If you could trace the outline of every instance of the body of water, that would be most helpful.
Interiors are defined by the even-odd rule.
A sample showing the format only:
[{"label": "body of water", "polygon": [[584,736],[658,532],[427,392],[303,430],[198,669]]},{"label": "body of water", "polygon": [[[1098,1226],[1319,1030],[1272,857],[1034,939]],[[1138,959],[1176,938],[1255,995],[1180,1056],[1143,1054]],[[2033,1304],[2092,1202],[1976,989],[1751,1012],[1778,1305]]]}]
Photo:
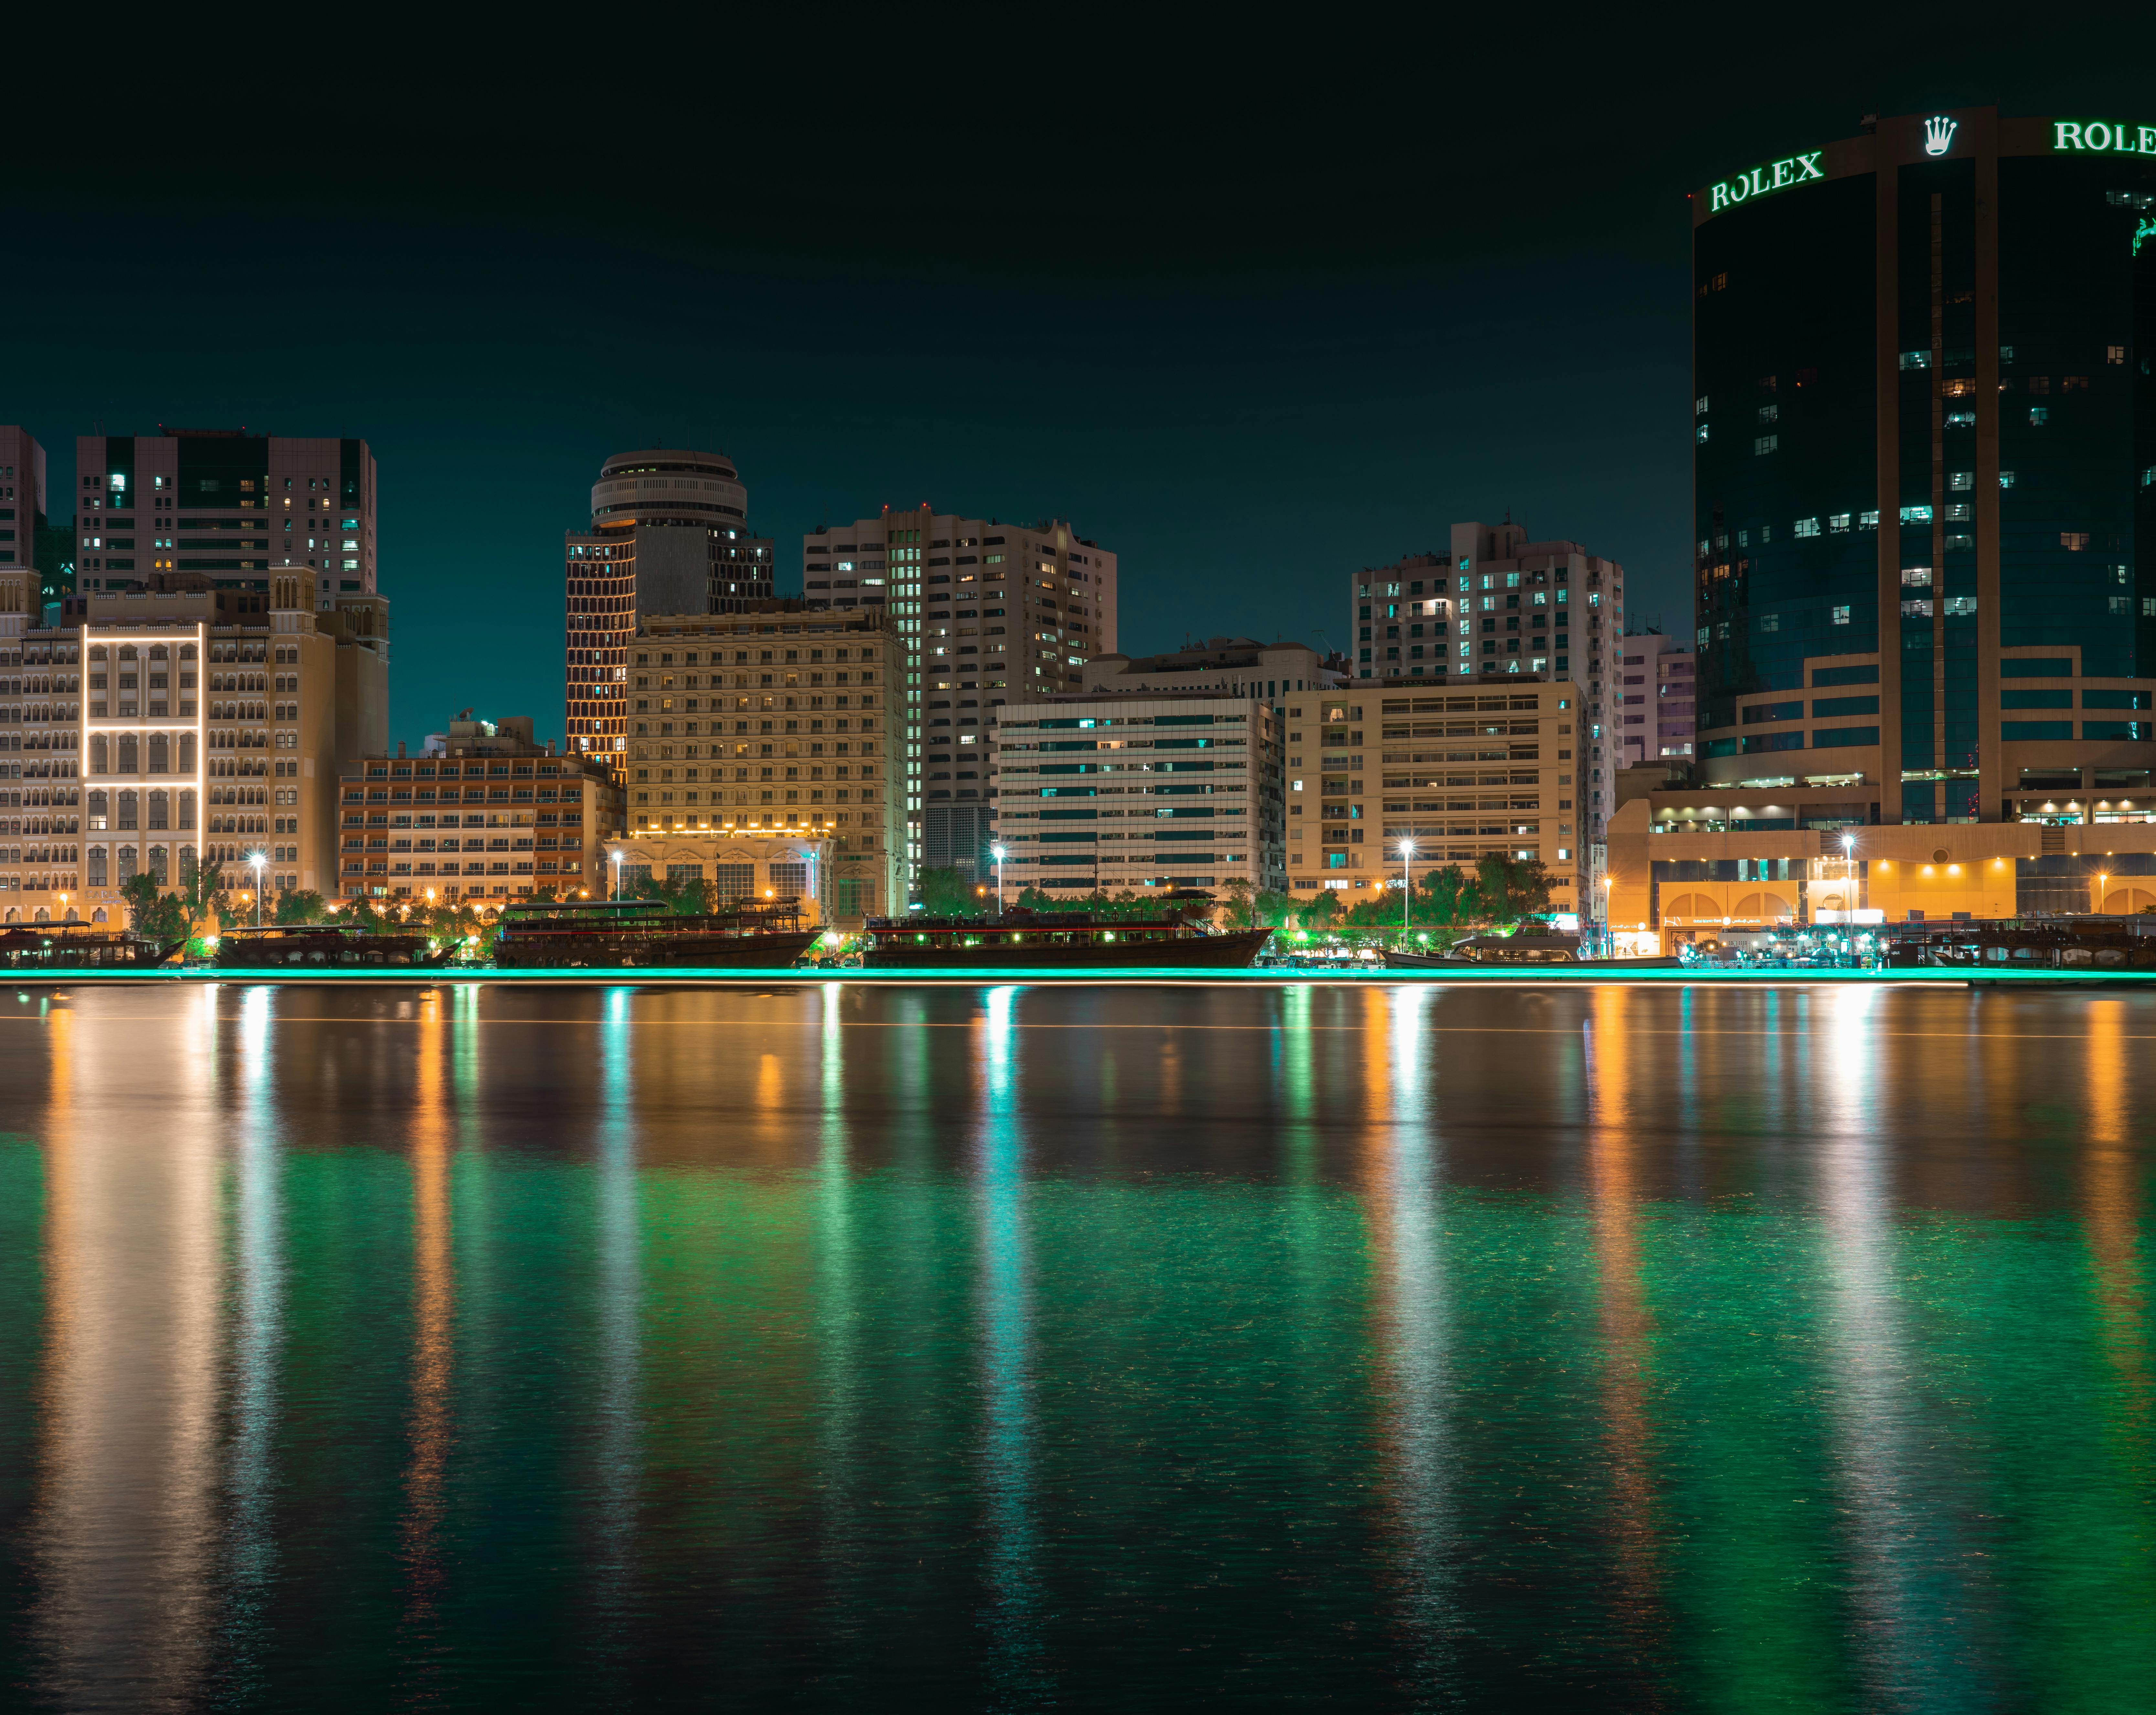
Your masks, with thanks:
[{"label": "body of water", "polygon": [[607,1707],[695,1701],[755,1707],[1164,1708],[1235,1703],[1408,1708],[2115,1710],[2145,1707],[2156,1676],[2150,1217],[2156,996],[1902,988],[775,987],[768,990],[224,985],[5,991],[0,1008],[0,1683],[13,1709]]}]

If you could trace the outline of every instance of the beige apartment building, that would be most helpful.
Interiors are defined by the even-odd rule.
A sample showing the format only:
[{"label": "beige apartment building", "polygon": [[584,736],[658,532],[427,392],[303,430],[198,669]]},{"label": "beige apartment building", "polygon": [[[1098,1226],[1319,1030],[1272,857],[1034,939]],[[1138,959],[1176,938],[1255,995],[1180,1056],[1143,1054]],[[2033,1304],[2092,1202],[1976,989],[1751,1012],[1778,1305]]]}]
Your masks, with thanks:
[{"label": "beige apartment building", "polygon": [[1586,725],[1578,807],[1584,841],[1599,841],[1604,817],[1614,805],[1614,740],[1622,706],[1618,680],[1624,611],[1624,567],[1567,540],[1530,542],[1525,527],[1508,522],[1494,526],[1471,521],[1451,526],[1450,556],[1411,555],[1393,566],[1355,573],[1350,580],[1355,633],[1354,676],[1398,694],[1535,678],[1577,685],[1577,710]]},{"label": "beige apartment building", "polygon": [[645,617],[628,648],[625,778],[627,835],[756,834],[828,840],[830,915],[847,921],[906,908],[905,754],[898,733],[905,650],[890,616],[883,609],[818,610],[793,600],[755,602],[746,612]]},{"label": "beige apartment building", "polygon": [[346,768],[341,783],[340,883],[342,895],[495,907],[550,888],[562,897],[596,896],[605,887],[602,843],[621,826],[622,788],[601,760],[535,744],[527,716],[491,723],[459,716],[417,757],[376,751]]},{"label": "beige apartment building", "polygon": [[1239,877],[1256,891],[1283,889],[1286,881],[1281,719],[1261,697],[1204,692],[1166,696],[1140,692],[1012,702],[996,712],[986,739],[1007,897],[1024,888],[1151,891],[1178,887],[1223,888]]},{"label": "beige apartment building", "polygon": [[1343,891],[1358,904],[1403,880],[1454,864],[1470,870],[1485,852],[1542,864],[1552,879],[1552,909],[1579,910],[1588,872],[1580,782],[1587,777],[1578,686],[1523,677],[1450,689],[1355,682],[1353,691],[1292,701],[1287,718],[1287,848],[1292,891],[1307,899],[1328,888]]},{"label": "beige apartment building", "polygon": [[31,625],[31,573],[0,571],[0,920],[110,917],[130,877],[145,870],[171,888],[198,865],[218,865],[230,888],[251,890],[257,870],[270,892],[332,889],[336,872],[336,783],[341,757],[381,743],[386,717],[388,604],[378,596],[347,597],[322,613],[303,573],[273,574],[269,593],[211,587],[201,575],[172,574],[167,588],[69,598],[65,626]]},{"label": "beige apartment building", "polygon": [[1034,699],[1079,689],[1091,657],[1115,650],[1116,634],[1116,557],[1058,520],[1025,526],[937,513],[928,506],[810,531],[803,540],[803,599],[811,609],[886,611],[899,650],[900,730],[895,732],[905,768],[906,874],[976,849],[988,826],[988,788],[978,757],[954,740],[981,727],[986,711],[1017,699]]}]

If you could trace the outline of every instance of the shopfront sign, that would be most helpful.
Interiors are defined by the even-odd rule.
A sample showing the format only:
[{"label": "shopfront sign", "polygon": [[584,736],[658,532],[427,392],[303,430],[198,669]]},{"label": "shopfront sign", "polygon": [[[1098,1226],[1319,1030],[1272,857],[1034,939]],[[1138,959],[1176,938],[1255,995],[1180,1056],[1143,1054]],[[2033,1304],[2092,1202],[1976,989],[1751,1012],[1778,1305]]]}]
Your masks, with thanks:
[{"label": "shopfront sign", "polygon": [[2060,120],[2053,121],[2055,152],[2137,154],[2156,157],[2156,126],[2128,126],[2122,122],[2102,120],[2077,121]]}]

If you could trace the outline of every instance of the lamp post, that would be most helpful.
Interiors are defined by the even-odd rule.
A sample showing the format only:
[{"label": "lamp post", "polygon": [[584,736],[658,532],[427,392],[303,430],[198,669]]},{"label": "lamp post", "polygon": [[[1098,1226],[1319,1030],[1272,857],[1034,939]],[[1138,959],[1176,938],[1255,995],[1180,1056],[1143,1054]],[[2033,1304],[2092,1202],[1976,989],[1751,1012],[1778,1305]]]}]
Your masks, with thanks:
[{"label": "lamp post", "polygon": [[998,911],[999,917],[1004,910],[1004,864],[1006,854],[1004,846],[999,843],[991,846],[992,855],[996,865],[998,879]]},{"label": "lamp post", "polygon": [[610,899],[618,900],[619,896],[619,887],[621,853],[618,850],[610,855],[610,860],[613,866]]},{"label": "lamp post", "polygon": [[1399,842],[1399,850],[1403,863],[1404,899],[1403,903],[1403,929],[1404,939],[1409,932],[1412,889],[1410,863],[1415,844],[1412,838],[1403,838]]},{"label": "lamp post", "polygon": [[249,860],[254,871],[254,880],[256,927],[262,927],[262,907],[263,870],[266,860],[265,855],[258,850],[250,855]]}]

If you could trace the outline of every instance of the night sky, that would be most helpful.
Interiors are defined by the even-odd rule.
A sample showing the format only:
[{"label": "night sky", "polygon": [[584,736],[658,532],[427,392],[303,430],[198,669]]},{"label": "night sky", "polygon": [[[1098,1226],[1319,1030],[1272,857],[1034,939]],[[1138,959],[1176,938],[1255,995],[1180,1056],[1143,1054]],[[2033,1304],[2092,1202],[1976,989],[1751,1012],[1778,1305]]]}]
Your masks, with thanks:
[{"label": "night sky", "polygon": [[606,454],[653,444],[721,450],[739,461],[755,530],[776,539],[780,593],[798,593],[800,531],[918,501],[1011,521],[1060,515],[1121,555],[1122,647],[1139,653],[1222,632],[1347,644],[1341,573],[1440,544],[1451,521],[1505,515],[1625,563],[1633,621],[1688,629],[1688,189],[1732,169],[1855,131],[1861,115],[1969,105],[2156,120],[2156,39],[2140,7],[1907,8],[1904,20],[1787,8],[1664,8],[1650,15],[1540,7],[1394,23],[1356,9],[1173,22],[1163,8],[1070,8],[1045,24],[999,9],[973,22],[653,6],[568,14],[503,11],[475,25],[428,8],[143,13],[141,26],[45,23],[10,37],[8,165],[0,167],[0,421],[23,422],[48,446],[56,506],[71,497],[74,436],[182,425],[367,438],[382,465],[382,589],[393,602],[393,737],[414,741],[467,704],[561,734],[561,533],[588,522],[588,489]]}]

